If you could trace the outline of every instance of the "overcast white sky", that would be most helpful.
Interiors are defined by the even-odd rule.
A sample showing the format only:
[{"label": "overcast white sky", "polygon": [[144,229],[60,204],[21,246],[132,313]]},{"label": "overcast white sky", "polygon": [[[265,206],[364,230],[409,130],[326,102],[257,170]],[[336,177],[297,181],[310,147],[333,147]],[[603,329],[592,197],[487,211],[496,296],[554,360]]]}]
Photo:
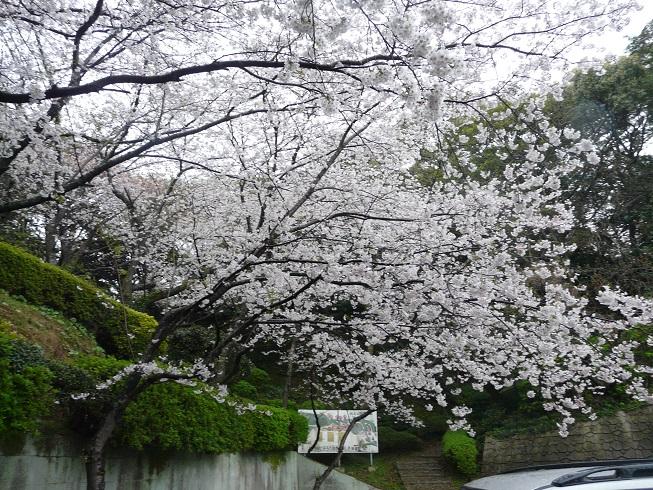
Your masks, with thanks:
[{"label": "overcast white sky", "polygon": [[633,37],[639,34],[647,23],[653,19],[653,0],[639,0],[639,4],[642,6],[642,10],[633,13],[630,18],[628,26],[624,28],[621,32],[612,32],[603,34],[598,38],[593,40],[596,45],[605,48],[605,55],[621,55],[625,54],[625,50],[629,42],[629,37]]}]

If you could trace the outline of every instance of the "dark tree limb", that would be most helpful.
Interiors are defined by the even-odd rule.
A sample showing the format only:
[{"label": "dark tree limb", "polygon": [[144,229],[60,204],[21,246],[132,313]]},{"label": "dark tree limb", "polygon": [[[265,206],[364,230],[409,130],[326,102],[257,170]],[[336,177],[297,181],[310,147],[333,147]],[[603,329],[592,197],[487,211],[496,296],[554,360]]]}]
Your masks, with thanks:
[{"label": "dark tree limb", "polygon": [[338,451],[335,458],[333,459],[331,463],[322,474],[316,479],[313,490],[319,490],[336,466],[339,465],[341,457],[343,453],[346,440],[356,423],[362,420],[375,411],[374,409],[369,409],[352,419],[344,435],[339,444]]},{"label": "dark tree limb", "polygon": [[[283,61],[249,60],[231,60],[229,61],[215,61],[211,63],[181,68],[157,75],[144,75],[122,74],[106,76],[88,83],[75,86],[61,87],[54,85],[44,91],[43,100],[71,97],[98,92],[113,85],[126,84],[152,85],[179,82],[186,76],[232,69],[264,68],[281,69],[286,65]],[[369,63],[381,61],[401,61],[400,56],[382,55],[377,55],[358,60],[343,60],[328,64],[305,61],[299,61],[297,64],[300,68],[324,72],[331,72],[347,74],[346,68],[365,68]],[[17,93],[0,91],[0,103],[24,104],[36,102],[29,93]]]}]

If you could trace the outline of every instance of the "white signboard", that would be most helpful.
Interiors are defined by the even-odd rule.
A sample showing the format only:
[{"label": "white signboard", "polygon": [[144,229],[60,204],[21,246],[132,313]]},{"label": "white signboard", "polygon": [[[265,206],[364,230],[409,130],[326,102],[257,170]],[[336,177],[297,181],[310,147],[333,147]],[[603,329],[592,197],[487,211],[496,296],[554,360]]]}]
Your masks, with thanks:
[{"label": "white signboard", "polygon": [[[316,410],[320,426],[318,442],[310,453],[337,453],[339,445],[349,425],[354,418],[362,414],[364,410]],[[350,432],[345,442],[344,453],[378,453],[378,429],[376,411],[356,423]],[[309,425],[309,434],[306,442],[298,446],[298,453],[307,453],[318,436],[318,429],[314,412],[310,410],[299,410],[300,414],[307,418]]]}]

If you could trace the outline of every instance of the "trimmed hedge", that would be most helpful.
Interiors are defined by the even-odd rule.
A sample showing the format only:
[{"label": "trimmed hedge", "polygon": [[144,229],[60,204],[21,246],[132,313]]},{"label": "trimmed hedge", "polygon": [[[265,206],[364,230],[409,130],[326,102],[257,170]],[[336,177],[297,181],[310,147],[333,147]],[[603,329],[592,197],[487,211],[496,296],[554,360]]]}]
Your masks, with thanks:
[{"label": "trimmed hedge", "polygon": [[0,241],[0,287],[15,295],[23,296],[28,302],[47,306],[59,311],[69,318],[74,318],[94,333],[99,344],[108,352],[122,358],[130,358],[135,354],[144,350],[157,326],[157,322],[153,317],[124,306],[88,282],[54,265],[45,263],[36,257],[20,249]]},{"label": "trimmed hedge", "polygon": [[464,475],[468,477],[474,476],[478,472],[477,464],[478,450],[476,446],[475,440],[462,431],[447,431],[442,438],[442,453],[445,458],[455,465],[456,468]]},{"label": "trimmed hedge", "polygon": [[218,403],[209,396],[196,392],[195,388],[170,382],[151,386],[126,408],[118,437],[119,441],[138,450],[149,446],[161,449],[173,449],[193,452],[222,453],[251,451],[269,451],[283,449],[304,441],[308,433],[308,426],[305,418],[296,413],[275,407],[257,406],[257,411],[249,411],[239,414],[236,408],[226,403]]}]

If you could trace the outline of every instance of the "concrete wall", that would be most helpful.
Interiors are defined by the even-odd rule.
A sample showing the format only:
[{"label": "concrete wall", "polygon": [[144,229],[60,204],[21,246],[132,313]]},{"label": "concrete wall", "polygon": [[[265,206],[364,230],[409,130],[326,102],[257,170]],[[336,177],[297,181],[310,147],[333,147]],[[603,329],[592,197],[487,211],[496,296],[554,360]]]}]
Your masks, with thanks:
[{"label": "concrete wall", "polygon": [[[162,454],[122,450],[110,450],[107,465],[106,490],[306,490],[312,489],[314,476],[322,472],[325,467],[293,452],[261,454],[234,454],[212,455],[184,454],[179,452]],[[50,437],[46,439],[35,439],[29,438],[14,446],[0,448],[0,490],[85,490],[85,476],[81,442],[69,437]],[[334,472],[323,486],[324,490],[375,490],[369,486],[344,474]]]},{"label": "concrete wall", "polygon": [[572,425],[568,438],[561,438],[556,431],[540,434],[524,434],[501,440],[489,437],[484,441],[482,474],[491,474],[514,468],[539,464],[593,460],[627,459],[634,458],[653,458],[653,405],[640,410],[626,413],[618,412],[615,416],[602,418],[595,421],[581,422]]},{"label": "concrete wall", "polygon": [[[312,490],[316,477],[321,474],[326,468],[326,466],[311,460],[301,455],[298,455],[297,462],[298,490]],[[322,486],[322,490],[377,490],[376,488],[337,471],[332,471],[329,477]]]}]

